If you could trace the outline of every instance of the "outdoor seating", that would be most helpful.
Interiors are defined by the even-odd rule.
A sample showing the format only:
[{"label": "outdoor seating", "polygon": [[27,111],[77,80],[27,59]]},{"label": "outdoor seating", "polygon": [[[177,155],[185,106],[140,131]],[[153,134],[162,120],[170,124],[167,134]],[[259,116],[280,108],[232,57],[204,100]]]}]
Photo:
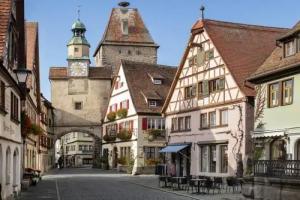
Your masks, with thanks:
[{"label": "outdoor seating", "polygon": [[167,176],[159,176],[158,181],[158,186],[161,187],[161,182],[163,182],[165,188],[166,186],[167,188]]},{"label": "outdoor seating", "polygon": [[223,181],[222,177],[214,177],[213,184],[214,191],[215,189],[219,190],[219,193],[221,193],[221,190],[223,186]]},{"label": "outdoor seating", "polygon": [[187,179],[186,191],[189,192],[190,188],[191,188],[193,194],[194,190],[193,192],[194,188],[196,188],[197,187],[196,182],[191,180],[193,177],[192,176],[188,176]]},{"label": "outdoor seating", "polygon": [[226,180],[227,184],[226,191],[226,193],[228,189],[230,192],[230,188],[231,188],[233,193],[236,191],[238,191],[238,187],[240,184],[237,178],[233,177],[228,177]]}]

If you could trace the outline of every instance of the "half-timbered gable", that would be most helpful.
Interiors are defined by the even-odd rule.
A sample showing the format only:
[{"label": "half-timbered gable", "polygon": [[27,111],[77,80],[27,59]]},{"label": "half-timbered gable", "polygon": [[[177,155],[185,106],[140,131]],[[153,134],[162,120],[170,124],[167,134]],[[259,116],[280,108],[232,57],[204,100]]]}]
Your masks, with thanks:
[{"label": "half-timbered gable", "polygon": [[114,81],[106,114],[103,126],[103,149],[104,155],[112,155],[108,157],[110,166],[114,169],[125,158],[132,156],[137,157],[134,168],[133,173],[144,173],[144,169],[148,168],[154,170],[153,165],[160,160],[159,149],[165,145],[165,119],[160,113],[176,71],[176,67],[164,66],[155,64],[125,60],[121,60],[121,64],[118,70],[117,76]]},{"label": "half-timbered gable", "polygon": [[[179,145],[183,148],[180,153],[176,155],[175,163],[178,175],[198,175],[225,176],[243,173],[238,164],[242,162],[245,169],[249,153],[251,149],[250,139],[250,132],[253,127],[253,98],[255,94],[253,86],[246,81],[247,77],[257,69],[276,46],[273,40],[281,35],[287,29],[232,23],[205,19],[196,22],[192,29],[190,40],[175,77],[162,111],[166,116],[166,122],[169,146]],[[167,146],[162,152],[169,152]],[[183,167],[178,166],[183,162]]]}]

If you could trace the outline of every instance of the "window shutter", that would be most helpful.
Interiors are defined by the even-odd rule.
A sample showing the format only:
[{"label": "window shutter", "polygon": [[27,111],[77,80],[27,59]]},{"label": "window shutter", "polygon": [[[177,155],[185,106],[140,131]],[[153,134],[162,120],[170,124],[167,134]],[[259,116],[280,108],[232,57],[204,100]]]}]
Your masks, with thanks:
[{"label": "window shutter", "polygon": [[127,98],[126,103],[127,104],[126,108],[129,109],[129,100]]},{"label": "window shutter", "polygon": [[191,94],[192,97],[196,96],[196,94],[197,86],[195,85],[193,85],[191,91],[192,89]]},{"label": "window shutter", "polygon": [[200,66],[204,63],[205,57],[205,52],[200,48],[198,48],[197,51],[197,65]]},{"label": "window shutter", "polygon": [[203,80],[203,95],[206,96],[204,95],[209,95],[209,83],[206,79],[204,82]]},{"label": "window shutter", "polygon": [[142,130],[147,130],[147,118],[142,118]]},{"label": "window shutter", "polygon": [[225,88],[225,78],[220,78],[218,81],[219,88],[217,89],[222,90]]},{"label": "window shutter", "polygon": [[129,125],[129,129],[132,130],[133,130],[133,121],[131,120]]}]

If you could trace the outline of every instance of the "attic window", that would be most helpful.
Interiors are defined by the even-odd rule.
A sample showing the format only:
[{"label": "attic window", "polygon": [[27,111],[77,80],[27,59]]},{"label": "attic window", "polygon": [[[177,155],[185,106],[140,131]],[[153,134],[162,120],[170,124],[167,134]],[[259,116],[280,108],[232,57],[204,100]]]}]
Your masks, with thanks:
[{"label": "attic window", "polygon": [[122,32],[124,35],[128,35],[128,20],[122,20]]},{"label": "attic window", "polygon": [[157,105],[157,101],[155,100],[148,100],[149,107],[156,107]]},{"label": "attic window", "polygon": [[153,82],[153,84],[157,85],[161,85],[162,84],[162,80],[160,79],[155,79],[154,77]]},{"label": "attic window", "polygon": [[295,43],[296,44],[294,40],[290,40],[292,41],[289,41],[284,44],[285,52],[285,57],[291,56],[295,54],[296,52],[296,47]]}]

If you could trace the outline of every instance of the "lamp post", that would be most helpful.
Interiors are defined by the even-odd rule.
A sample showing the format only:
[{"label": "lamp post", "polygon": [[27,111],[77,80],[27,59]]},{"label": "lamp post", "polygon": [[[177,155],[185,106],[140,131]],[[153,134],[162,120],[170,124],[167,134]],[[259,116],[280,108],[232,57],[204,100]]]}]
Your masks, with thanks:
[{"label": "lamp post", "polygon": [[32,73],[31,70],[29,70],[25,68],[17,68],[19,69],[14,69],[13,71],[16,75],[18,84],[21,90],[22,94],[21,99],[24,99],[26,96],[27,89],[26,82],[27,84],[28,75]]}]

